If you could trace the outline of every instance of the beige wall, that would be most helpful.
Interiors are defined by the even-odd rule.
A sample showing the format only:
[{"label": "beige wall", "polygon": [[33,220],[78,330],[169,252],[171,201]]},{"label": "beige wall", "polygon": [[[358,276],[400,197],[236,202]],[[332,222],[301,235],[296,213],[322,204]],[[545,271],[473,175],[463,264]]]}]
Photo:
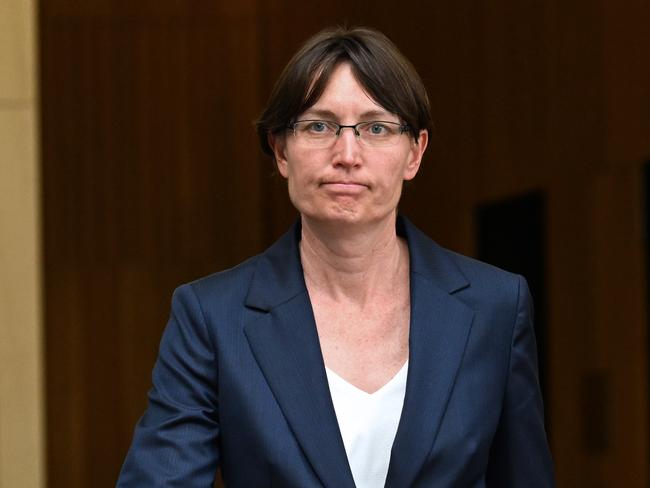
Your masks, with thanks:
[{"label": "beige wall", "polygon": [[44,486],[44,446],[41,343],[41,302],[39,178],[37,138],[36,48],[36,24],[35,5],[32,0],[0,0],[0,488]]}]

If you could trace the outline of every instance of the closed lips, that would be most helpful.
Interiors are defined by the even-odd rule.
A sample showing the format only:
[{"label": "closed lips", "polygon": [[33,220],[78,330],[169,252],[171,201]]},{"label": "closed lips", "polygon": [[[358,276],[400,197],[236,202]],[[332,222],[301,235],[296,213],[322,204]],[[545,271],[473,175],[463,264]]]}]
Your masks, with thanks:
[{"label": "closed lips", "polygon": [[363,187],[369,186],[359,182],[347,181],[327,181],[322,183],[324,185],[330,185],[351,186],[365,186]]}]

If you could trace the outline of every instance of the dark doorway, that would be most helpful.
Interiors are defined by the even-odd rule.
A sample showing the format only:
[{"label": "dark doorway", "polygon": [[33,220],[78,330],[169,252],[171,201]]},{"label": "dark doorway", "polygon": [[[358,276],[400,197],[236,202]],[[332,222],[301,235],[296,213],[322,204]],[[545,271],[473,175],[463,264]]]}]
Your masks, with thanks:
[{"label": "dark doorway", "polygon": [[[509,271],[523,275],[527,279],[535,305],[535,330],[538,350],[540,383],[545,404],[549,404],[547,372],[548,356],[547,312],[546,259],[545,245],[546,241],[546,198],[543,192],[537,191],[498,201],[479,205],[476,211],[477,250],[479,259]],[[550,433],[548,413],[547,409],[546,422]]]}]

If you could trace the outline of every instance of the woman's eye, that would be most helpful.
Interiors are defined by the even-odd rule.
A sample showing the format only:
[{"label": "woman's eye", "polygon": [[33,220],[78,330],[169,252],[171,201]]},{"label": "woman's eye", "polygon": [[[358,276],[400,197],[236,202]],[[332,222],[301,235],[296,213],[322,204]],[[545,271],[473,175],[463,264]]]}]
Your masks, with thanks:
[{"label": "woman's eye", "polygon": [[315,132],[323,132],[327,130],[327,126],[324,122],[316,121],[318,122],[313,122],[308,126],[308,130]]}]

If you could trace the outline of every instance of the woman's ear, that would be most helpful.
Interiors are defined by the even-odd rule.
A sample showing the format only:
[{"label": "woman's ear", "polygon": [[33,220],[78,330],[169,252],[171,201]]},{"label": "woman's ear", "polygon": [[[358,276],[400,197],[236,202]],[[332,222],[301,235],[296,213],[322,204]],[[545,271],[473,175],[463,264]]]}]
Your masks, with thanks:
[{"label": "woman's ear", "polygon": [[428,144],[428,130],[421,130],[418,136],[418,140],[412,142],[409,160],[405,168],[404,175],[404,180],[412,180],[416,175],[419,169],[423,156]]},{"label": "woman's ear", "polygon": [[284,134],[275,135],[270,133],[267,136],[267,141],[273,152],[276,164],[279,172],[282,176],[286,178],[288,173],[287,168],[287,161],[285,153],[286,147],[286,139]]}]

